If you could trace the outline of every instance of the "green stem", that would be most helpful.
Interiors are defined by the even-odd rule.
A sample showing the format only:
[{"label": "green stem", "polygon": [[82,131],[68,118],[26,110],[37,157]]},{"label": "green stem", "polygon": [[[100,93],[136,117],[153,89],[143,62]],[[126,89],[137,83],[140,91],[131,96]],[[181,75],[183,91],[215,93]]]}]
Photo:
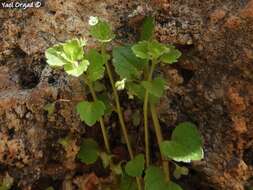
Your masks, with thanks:
[{"label": "green stem", "polygon": [[[152,118],[154,125],[156,135],[159,147],[159,149],[163,139],[163,138],[159,121],[157,114],[157,112],[154,104],[150,103],[150,106]],[[147,156],[147,150],[149,153],[149,147],[148,149],[149,143],[148,145],[149,140],[148,135],[148,116],[147,112],[148,108],[148,104],[149,94],[147,90],[146,90],[144,102],[144,108],[143,106],[144,112],[144,127],[145,133],[146,151],[146,157],[150,155],[148,154]],[[164,157],[161,153],[162,163],[163,168],[165,176],[165,178],[168,182],[170,180],[169,169],[169,163]],[[151,69],[149,73],[148,79],[149,83],[152,79],[153,74],[155,67],[157,63],[157,60],[153,60],[152,62]],[[160,149],[160,153],[161,151],[161,149]]]},{"label": "green stem", "polygon": [[[101,128],[104,141],[105,145],[105,146],[107,153],[108,153],[112,152],[110,151],[110,147],[108,135],[106,130],[104,122],[102,117],[101,116],[99,120]],[[87,84],[92,95],[94,101],[98,100],[97,99],[97,97],[95,91],[91,82],[87,80],[85,80],[86,84]]]},{"label": "green stem", "polygon": [[[144,128],[145,144],[145,150],[146,162],[146,166],[148,167],[150,163],[150,155],[149,142],[149,138],[148,121],[148,107],[149,93],[147,89],[145,92],[145,94],[143,108],[144,124]],[[152,61],[151,69],[148,76],[148,81],[149,83],[152,79],[152,76],[155,68],[156,62],[157,61]]]},{"label": "green stem", "polygon": [[169,163],[162,154],[161,148],[160,147],[162,146],[160,146],[163,141],[163,138],[160,125],[159,120],[157,114],[156,108],[154,104],[150,103],[150,105],[151,113],[154,125],[156,135],[160,151],[161,152],[162,164],[165,176],[166,181],[169,181],[170,180],[169,167]]},{"label": "green stem", "polygon": [[[134,157],[133,151],[131,145],[129,138],[127,129],[124,121],[122,112],[120,104],[119,96],[117,91],[115,87],[114,79],[113,78],[111,69],[107,62],[105,64],[108,76],[112,87],[113,93],[115,100],[117,112],[118,115],[121,128],[126,143],[130,158],[133,159]],[[137,177],[136,180],[138,188],[138,190],[140,190],[142,189],[141,185],[140,178]],[[102,55],[105,55],[105,44],[102,44],[101,48],[102,52]]]},{"label": "green stem", "polygon": [[[128,135],[127,129],[124,121],[122,112],[120,104],[119,97],[117,91],[115,87],[114,80],[112,74],[112,72],[110,67],[107,62],[105,65],[106,67],[107,73],[109,77],[110,82],[112,87],[113,93],[115,100],[117,113],[119,118],[119,120],[123,134],[124,138],[125,139],[129,154],[131,159],[135,158],[134,157],[133,152],[130,141]],[[105,47],[106,46],[102,45],[102,53],[104,56],[105,52]]]}]

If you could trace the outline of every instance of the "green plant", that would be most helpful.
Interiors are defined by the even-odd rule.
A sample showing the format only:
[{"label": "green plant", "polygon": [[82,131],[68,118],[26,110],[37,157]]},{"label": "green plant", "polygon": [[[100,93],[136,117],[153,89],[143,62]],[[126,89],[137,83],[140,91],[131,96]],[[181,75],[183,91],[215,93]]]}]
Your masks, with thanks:
[{"label": "green plant", "polygon": [[[163,95],[166,84],[165,79],[155,73],[156,67],[173,64],[180,58],[181,52],[172,45],[162,44],[154,39],[154,30],[155,22],[152,17],[147,17],[143,24],[140,39],[142,40],[135,44],[119,46],[113,47],[112,56],[107,50],[107,44],[112,41],[115,37],[110,25],[106,22],[96,17],[91,17],[89,22],[90,26],[90,33],[99,43],[99,48],[84,51],[85,41],[80,39],[75,39],[55,45],[46,51],[46,55],[47,61],[50,66],[63,68],[67,74],[76,77],[80,77],[89,91],[93,101],[83,101],[77,104],[77,112],[80,116],[81,121],[91,127],[99,120],[105,144],[106,152],[102,151],[94,140],[89,138],[83,140],[78,156],[81,161],[87,164],[94,164],[100,157],[105,168],[109,167],[115,175],[121,175],[120,189],[124,190],[129,189],[142,189],[142,177],[145,172],[144,182],[145,190],[181,190],[180,186],[170,180],[169,167],[169,162],[175,164],[176,168],[173,175],[178,178],[182,175],[187,175],[188,171],[187,168],[178,166],[174,161],[181,162],[189,162],[193,160],[199,160],[203,158],[202,141],[195,125],[189,122],[185,122],[178,125],[173,132],[170,140],[164,140],[155,106]],[[143,103],[143,116],[145,143],[145,156],[141,154],[134,155],[134,151],[131,144],[130,139],[124,119],[118,91],[123,91],[126,90],[129,98],[134,99],[136,98]],[[112,158],[115,156],[111,154],[108,134],[104,122],[105,115],[111,114],[111,110],[117,113],[123,136],[131,159],[123,165],[124,161],[115,164]],[[151,165],[149,145],[149,111],[150,111],[161,155],[161,159],[163,170],[158,167]],[[109,79],[112,91],[112,96],[109,90],[105,91],[104,77],[105,71]],[[140,112],[138,109],[133,115],[133,125],[137,126],[141,123],[139,118]],[[45,106],[45,110],[51,115],[54,111],[54,103]],[[112,97],[113,102],[109,101],[107,96]],[[110,106],[111,104],[115,104],[115,108]]]},{"label": "green plant", "polygon": [[[100,124],[104,140],[106,149],[109,154],[110,151],[109,140],[102,116],[103,116],[106,108],[103,102],[98,99],[94,89],[94,82],[102,78],[104,74],[104,65],[107,59],[108,58],[98,52],[94,49],[92,49],[88,52],[84,54],[83,48],[86,43],[84,40],[77,39],[73,39],[68,41],[64,43],[58,44],[48,49],[45,54],[47,59],[48,64],[53,67],[63,67],[66,73],[71,76],[78,77],[82,76],[85,83],[88,87],[92,97],[94,101],[84,101],[80,102],[77,106],[77,111],[80,116],[81,120],[85,122],[87,125],[92,126],[99,120]],[[53,109],[49,106],[49,111]],[[95,70],[97,72],[92,72]]]},{"label": "green plant", "polygon": [[10,177],[7,173],[6,176],[5,176],[0,184],[0,190],[10,190],[12,188],[14,181],[14,180],[11,176]]}]

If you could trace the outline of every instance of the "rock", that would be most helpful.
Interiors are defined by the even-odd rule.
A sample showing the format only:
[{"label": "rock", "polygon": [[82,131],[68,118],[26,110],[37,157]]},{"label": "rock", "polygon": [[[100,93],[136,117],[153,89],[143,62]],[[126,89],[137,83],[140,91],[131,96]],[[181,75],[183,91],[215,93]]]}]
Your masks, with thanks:
[{"label": "rock", "polygon": [[240,12],[240,16],[244,17],[242,18],[247,18],[252,19],[253,17],[253,1],[251,0],[250,1],[249,0],[247,4]]},{"label": "rock", "polygon": [[218,22],[224,18],[226,14],[226,11],[222,9],[216,9],[215,12],[214,10],[212,14],[211,12],[210,19],[213,24],[214,24]]}]

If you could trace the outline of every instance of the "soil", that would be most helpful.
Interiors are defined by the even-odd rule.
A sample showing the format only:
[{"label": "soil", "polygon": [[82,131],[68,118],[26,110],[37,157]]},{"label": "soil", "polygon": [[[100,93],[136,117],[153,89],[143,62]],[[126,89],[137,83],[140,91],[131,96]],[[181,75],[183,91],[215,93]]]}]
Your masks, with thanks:
[{"label": "soil", "polygon": [[[204,139],[204,160],[187,165],[190,169],[190,175],[182,178],[180,183],[185,190],[244,190],[253,186],[253,34],[253,0],[151,0],[147,1],[141,0],[56,0],[52,1],[42,0],[42,7],[23,10],[17,9],[0,9],[0,147],[0,179],[10,175],[15,180],[13,189],[32,190],[45,189],[49,186],[53,186],[57,189],[84,189],[85,184],[96,185],[97,181],[105,180],[106,173],[101,173],[99,165],[93,168],[81,164],[76,158],[81,139],[88,134],[101,140],[95,128],[88,129],[80,121],[75,112],[75,106],[77,102],[85,98],[85,90],[77,79],[66,76],[63,71],[50,69],[45,62],[44,50],[54,44],[75,37],[84,37],[88,39],[89,46],[93,47],[94,43],[88,35],[88,16],[99,16],[111,22],[117,35],[115,44],[135,41],[138,37],[138,31],[141,22],[145,15],[152,14],[156,20],[156,36],[161,42],[174,44],[183,52],[183,56],[178,63],[160,70],[169,82],[166,96],[161,102],[158,109],[163,128],[164,134],[168,134],[181,121],[191,121],[196,123]],[[142,129],[128,125],[133,138],[138,145],[136,151],[142,151]],[[71,100],[56,103],[56,112],[49,117],[43,108],[46,104],[60,99]],[[112,131],[114,148],[114,152],[118,152],[124,156],[125,147],[117,142],[118,134]],[[71,136],[71,146],[66,150],[58,142],[62,137]],[[126,110],[125,116],[130,115],[137,106],[130,103],[123,105]],[[117,126],[117,119],[112,119],[112,126]]]}]

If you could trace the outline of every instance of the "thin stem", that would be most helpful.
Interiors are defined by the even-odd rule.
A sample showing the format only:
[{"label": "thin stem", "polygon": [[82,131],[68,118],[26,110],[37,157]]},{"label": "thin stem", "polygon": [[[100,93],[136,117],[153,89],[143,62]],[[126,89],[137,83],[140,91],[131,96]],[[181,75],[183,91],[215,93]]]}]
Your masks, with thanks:
[{"label": "thin stem", "polygon": [[[119,97],[117,91],[115,87],[114,81],[111,70],[111,69],[107,62],[105,65],[106,67],[107,73],[109,77],[110,82],[112,87],[114,98],[115,98],[116,108],[118,114],[119,120],[123,134],[124,138],[125,139],[129,154],[131,159],[135,158],[134,157],[133,152],[129,138],[126,126],[124,121],[122,112],[120,104]],[[102,54],[105,54],[105,48],[103,44],[102,47]]]},{"label": "thin stem", "polygon": [[155,130],[158,143],[161,154],[163,170],[164,170],[165,177],[166,181],[169,181],[170,180],[169,167],[169,163],[164,157],[162,154],[162,152],[160,146],[163,141],[163,138],[160,125],[155,105],[151,103],[150,105],[151,113],[154,125]]},{"label": "thin stem", "polygon": [[126,143],[130,157],[132,160],[134,157],[133,152],[129,138],[127,129],[124,121],[122,112],[119,100],[119,97],[116,89],[114,85],[114,81],[113,81],[111,73],[110,68],[108,64],[106,64],[106,68],[108,73],[111,77],[109,77],[111,81],[112,87],[113,85],[112,89],[113,87],[113,92],[115,99],[116,107],[119,119],[120,124],[122,129],[123,135],[126,142]]},{"label": "thin stem", "polygon": [[[102,117],[101,116],[99,120],[101,128],[104,141],[105,145],[105,146],[107,153],[108,153],[112,152],[110,151],[110,147],[108,135],[106,130],[104,122]],[[87,84],[92,95],[94,101],[98,100],[97,99],[97,97],[95,91],[91,82],[87,80],[85,80],[86,84]]]},{"label": "thin stem", "polygon": [[[155,106],[153,103],[150,103],[150,106],[152,118],[154,125],[156,135],[159,147],[159,149],[163,139],[163,138],[160,125]],[[147,147],[149,141],[148,136],[148,118],[147,114],[148,100],[148,94],[147,90],[146,90],[144,102],[144,127],[145,133],[146,151],[146,156],[147,154],[147,150],[149,150]],[[164,157],[161,153],[162,163],[163,168],[165,176],[165,178],[168,182],[170,180],[169,169],[169,163]],[[149,83],[152,79],[152,77],[156,64],[157,64],[157,60],[153,60],[152,63],[151,68],[148,78]],[[160,153],[161,151],[161,149],[160,149]]]},{"label": "thin stem", "polygon": [[[114,81],[111,69],[107,62],[105,64],[108,76],[112,87],[113,93],[115,100],[117,113],[118,115],[121,128],[126,143],[130,158],[133,159],[134,157],[133,151],[131,145],[129,138],[127,129],[124,121],[122,112],[120,104],[119,96],[117,90],[116,90]],[[140,178],[136,177],[137,187],[138,185],[138,190],[142,190]],[[105,46],[103,43],[101,47],[102,52],[103,56],[105,53]]]},{"label": "thin stem", "polygon": [[[146,166],[148,167],[150,163],[150,154],[149,143],[149,139],[148,122],[148,106],[149,94],[148,90],[146,90],[144,100],[143,108],[144,124],[144,128],[145,144],[145,150],[146,162]],[[151,69],[148,76],[148,82],[150,82],[152,80],[152,76],[155,68],[156,62],[157,61],[152,61]]]}]

